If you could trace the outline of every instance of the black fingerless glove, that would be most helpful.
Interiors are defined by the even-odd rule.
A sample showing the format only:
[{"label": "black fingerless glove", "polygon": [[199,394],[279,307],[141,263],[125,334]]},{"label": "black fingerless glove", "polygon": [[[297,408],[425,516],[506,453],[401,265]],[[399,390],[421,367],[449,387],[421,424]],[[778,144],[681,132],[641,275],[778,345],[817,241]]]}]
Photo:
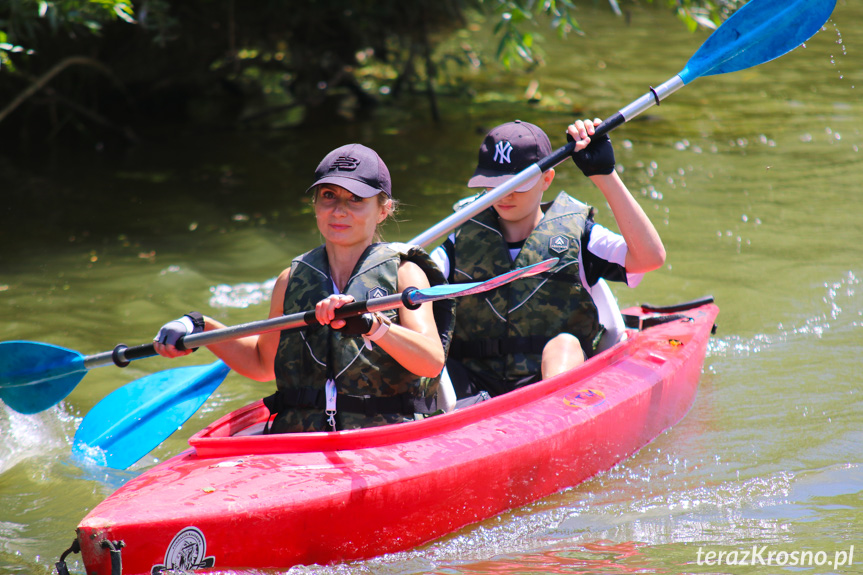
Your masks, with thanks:
[{"label": "black fingerless glove", "polygon": [[[574,162],[586,177],[597,175],[609,175],[614,171],[615,163],[614,153],[610,138],[607,134],[596,137],[592,137],[589,145],[584,149],[571,155]],[[567,140],[572,143],[573,140],[572,135],[567,134]]]},{"label": "black fingerless glove", "polygon": [[345,325],[336,331],[348,336],[358,336],[366,334],[369,332],[373,324],[373,315],[370,313],[366,313],[358,316],[354,316],[345,319]]},{"label": "black fingerless glove", "polygon": [[193,328],[192,333],[200,333],[204,331],[205,327],[205,321],[203,315],[199,312],[192,311],[188,313],[183,317],[187,317],[192,320]]}]

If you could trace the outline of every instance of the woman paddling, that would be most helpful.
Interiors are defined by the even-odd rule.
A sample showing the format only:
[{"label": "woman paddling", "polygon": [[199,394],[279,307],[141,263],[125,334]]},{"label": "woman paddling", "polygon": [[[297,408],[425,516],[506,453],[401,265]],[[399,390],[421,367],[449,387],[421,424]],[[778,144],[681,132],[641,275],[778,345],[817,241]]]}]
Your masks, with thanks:
[{"label": "woman paddling", "polygon": [[[315,216],[324,244],[299,257],[279,275],[273,290],[269,318],[314,309],[319,325],[291,331],[267,333],[207,346],[210,350],[240,374],[258,381],[276,380],[277,392],[264,400],[274,416],[270,433],[351,429],[406,421],[436,411],[435,396],[452,328],[453,300],[443,300],[411,310],[405,309],[374,313],[345,320],[335,319],[335,311],[347,303],[392,294],[409,287],[426,288],[446,281],[424,250],[404,244],[379,242],[378,226],[395,212],[389,170],[374,150],[359,144],[348,144],[330,152],[318,166],[312,187]],[[172,358],[190,353],[174,347],[180,336],[225,327],[220,322],[193,312],[162,327],[154,340],[157,353]]]}]

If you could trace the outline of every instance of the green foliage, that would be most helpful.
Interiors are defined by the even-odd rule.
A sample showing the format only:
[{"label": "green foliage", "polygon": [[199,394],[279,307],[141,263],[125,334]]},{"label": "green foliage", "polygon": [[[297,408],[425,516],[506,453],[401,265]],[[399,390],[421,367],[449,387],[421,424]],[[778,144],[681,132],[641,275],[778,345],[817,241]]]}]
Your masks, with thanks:
[{"label": "green foliage", "polygon": [[617,17],[641,3],[673,10],[689,28],[714,27],[745,0],[408,0],[99,0],[0,0],[0,100],[13,103],[0,111],[0,129],[17,122],[15,129],[26,131],[33,122],[40,124],[33,132],[58,133],[65,125],[86,134],[107,129],[126,134],[125,121],[139,110],[179,122],[260,122],[272,126],[350,116],[376,105],[381,94],[393,99],[408,91],[427,95],[433,117],[437,117],[436,100],[440,80],[450,71],[448,65],[480,67],[485,61],[466,40],[455,41],[478,16],[492,23],[496,43],[495,60],[507,69],[542,65],[542,33],[547,29],[561,37],[583,33],[576,18],[578,8],[609,3],[609,17]]},{"label": "green foliage", "polygon": [[4,67],[9,68],[14,70],[14,66],[9,54],[16,53],[32,53],[32,50],[27,50],[20,46],[9,43],[7,34],[4,31],[0,30],[0,70]]},{"label": "green foliage", "polygon": [[577,21],[572,14],[576,4],[569,0],[547,0],[540,2],[533,0],[479,0],[479,7],[496,15],[498,19],[493,31],[499,38],[496,56],[505,68],[510,69],[519,61],[532,65],[539,63],[539,58],[535,49],[535,34],[524,30],[527,25],[535,25],[537,17],[547,18],[552,29],[562,38],[572,32],[582,33]]},{"label": "green foliage", "polygon": [[[496,18],[494,33],[499,37],[496,55],[499,62],[508,69],[519,64],[533,66],[540,62],[535,35],[529,29],[537,29],[540,20],[547,20],[550,27],[561,39],[571,33],[584,34],[573,14],[577,8],[575,0],[477,0],[477,5],[480,10]],[[642,3],[664,4],[675,13],[692,32],[699,27],[714,28],[747,0],[607,0],[612,11],[619,15],[630,6]],[[590,0],[593,4],[600,0]]]},{"label": "green foliage", "polygon": [[0,68],[15,70],[14,54],[34,55],[39,48],[39,37],[46,32],[53,34],[63,33],[72,38],[82,35],[99,34],[104,24],[117,20],[123,20],[129,23],[135,23],[133,9],[131,0],[57,0],[53,1],[37,0],[4,0],[0,5]]},{"label": "green foliage", "polygon": [[[744,4],[747,0],[656,0],[665,3],[668,7],[676,12],[678,16],[686,25],[691,32],[699,27],[714,28]],[[646,0],[651,3],[655,0]]]},{"label": "green foliage", "polygon": [[73,35],[85,32],[98,33],[105,23],[120,19],[134,24],[134,12],[131,0],[57,0],[53,1],[37,0],[5,0],[5,8],[0,9],[0,30],[4,31],[10,41],[34,47],[41,27],[47,27],[52,33],[61,32]]}]

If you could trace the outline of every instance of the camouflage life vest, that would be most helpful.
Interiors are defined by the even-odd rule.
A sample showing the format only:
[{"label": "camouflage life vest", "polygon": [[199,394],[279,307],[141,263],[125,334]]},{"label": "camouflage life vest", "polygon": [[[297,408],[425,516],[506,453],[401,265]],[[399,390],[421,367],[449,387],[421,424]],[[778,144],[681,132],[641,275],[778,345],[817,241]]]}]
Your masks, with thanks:
[{"label": "camouflage life vest", "polygon": [[527,239],[515,261],[511,263],[508,244],[501,233],[496,212],[489,207],[457,230],[452,264],[454,282],[481,281],[553,257],[561,259],[549,273],[516,281],[488,293],[459,298],[457,305],[456,327],[450,357],[459,359],[474,379],[493,396],[540,379],[542,347],[552,338],[564,332],[577,336],[588,356],[593,350],[601,330],[596,307],[580,280],[578,255],[581,248],[580,242],[587,221],[592,218],[591,208],[562,192],[548,208],[539,224]]},{"label": "camouflage life vest", "polygon": [[[432,406],[440,378],[423,378],[411,373],[374,343],[368,351],[361,336],[347,336],[327,326],[313,325],[299,330],[282,332],[275,360],[275,372],[278,392],[268,400],[277,407],[267,406],[278,414],[273,423],[272,432],[326,430],[323,393],[328,378],[336,382],[339,429],[366,427],[413,419],[414,408],[412,400]],[[361,257],[343,292],[359,301],[398,293],[398,267],[404,259],[421,266],[432,286],[447,282],[427,253],[417,247],[399,243],[380,243],[369,246]],[[324,245],[293,260],[284,303],[284,314],[290,314],[314,309],[316,303],[333,293],[333,284]],[[448,348],[453,326],[454,301],[442,300],[433,304],[436,321],[445,352]],[[357,401],[364,402],[363,413],[347,412],[338,404],[355,405]],[[381,313],[398,323],[398,309]],[[393,399],[389,402],[372,399],[382,397]],[[391,412],[376,409],[382,405]]]}]

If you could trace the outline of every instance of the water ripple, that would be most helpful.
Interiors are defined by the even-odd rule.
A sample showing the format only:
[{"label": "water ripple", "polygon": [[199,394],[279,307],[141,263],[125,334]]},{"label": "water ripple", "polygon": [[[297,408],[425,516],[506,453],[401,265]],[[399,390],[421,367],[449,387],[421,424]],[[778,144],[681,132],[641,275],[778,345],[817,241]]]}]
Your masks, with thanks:
[{"label": "water ripple", "polygon": [[828,307],[828,311],[805,319],[798,325],[787,326],[782,323],[778,324],[776,334],[757,334],[750,338],[743,338],[735,335],[710,339],[707,354],[711,357],[747,357],[765,350],[778,343],[782,343],[801,338],[822,338],[839,324],[839,320],[852,317],[851,326],[856,328],[862,325],[860,318],[863,312],[852,298],[856,295],[856,287],[862,282],[852,271],[848,271],[840,280],[823,284],[825,294],[822,300]]}]

